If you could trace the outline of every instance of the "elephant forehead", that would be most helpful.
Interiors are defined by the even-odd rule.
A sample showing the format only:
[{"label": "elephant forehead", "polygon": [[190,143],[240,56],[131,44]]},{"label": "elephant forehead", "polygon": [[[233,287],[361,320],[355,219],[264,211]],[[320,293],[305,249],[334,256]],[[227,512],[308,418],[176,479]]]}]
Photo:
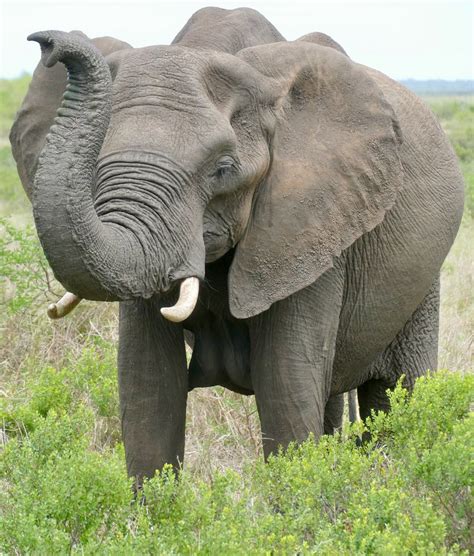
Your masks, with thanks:
[{"label": "elephant forehead", "polygon": [[229,122],[216,108],[209,105],[197,110],[176,109],[165,105],[139,105],[114,112],[102,148],[102,154],[127,150],[144,151],[164,153],[173,158],[177,158],[190,164],[198,164],[217,150],[232,149],[235,145],[236,139]]},{"label": "elephant forehead", "polygon": [[210,88],[210,83],[218,72],[217,63],[222,63],[222,58],[209,51],[199,51],[177,46],[156,46],[128,51],[120,60],[113,86],[112,111],[111,120],[101,152],[101,156],[124,151],[146,151],[164,154],[181,162],[195,166],[217,151],[232,150],[236,143],[236,138],[230,123],[232,113],[239,105],[234,99],[223,102],[218,101]]},{"label": "elephant forehead", "polygon": [[202,77],[206,72],[209,62],[202,52],[175,46],[173,47],[157,46],[131,50],[122,59],[116,74],[114,85],[114,107],[119,108],[124,108],[141,104],[153,105],[164,103],[179,105],[200,106],[210,101]]}]

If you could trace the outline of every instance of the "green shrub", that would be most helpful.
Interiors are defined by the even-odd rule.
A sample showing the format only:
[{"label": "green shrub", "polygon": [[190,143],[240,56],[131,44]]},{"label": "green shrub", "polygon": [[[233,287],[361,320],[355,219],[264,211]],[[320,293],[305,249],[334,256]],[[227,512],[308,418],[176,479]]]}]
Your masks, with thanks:
[{"label": "green shrub", "polygon": [[469,546],[469,524],[473,518],[471,491],[474,474],[474,438],[473,415],[468,413],[469,407],[473,400],[474,376],[469,374],[460,382],[452,380],[452,376],[446,373],[439,373],[435,379],[424,377],[419,379],[411,401],[407,403],[407,392],[398,386],[391,396],[391,412],[389,416],[381,414],[373,418],[369,426],[378,442],[384,438],[391,456],[403,465],[403,475],[406,485],[435,501],[438,508],[445,515],[449,540],[458,542],[465,547]]},{"label": "green shrub", "polygon": [[35,231],[31,226],[24,229],[18,228],[6,219],[0,219],[0,297],[2,304],[10,315],[26,309],[32,310],[40,302],[44,303],[48,301],[48,295],[53,294],[54,282],[53,276],[41,247]]},{"label": "green shrub", "polygon": [[[392,413],[374,415],[367,425],[372,440],[361,448],[355,442],[364,429],[363,425],[348,426],[335,437],[323,437],[317,445],[310,440],[300,446],[291,446],[286,453],[246,467],[240,475],[234,471],[216,474],[210,483],[196,480],[184,470],[177,481],[169,467],[143,486],[146,504],[132,503],[131,482],[125,477],[122,445],[116,444],[100,453],[90,448],[101,403],[92,401],[95,386],[102,392],[97,399],[101,400],[116,396],[100,386],[102,373],[109,377],[110,360],[103,345],[90,347],[84,356],[64,370],[45,369],[29,386],[30,397],[22,406],[35,416],[35,426],[28,432],[11,437],[0,457],[0,548],[7,553],[30,553],[135,554],[141,553],[220,554],[316,553],[321,554],[467,554],[471,542],[469,526],[472,521],[472,468],[474,441],[469,407],[474,397],[474,378],[447,372],[419,380],[411,397],[399,386],[391,395]],[[45,401],[46,390],[54,393],[49,401]],[[59,388],[57,377],[61,376],[65,388]],[[107,414],[116,406],[106,403]]]},{"label": "green shrub", "polygon": [[25,381],[21,392],[0,399],[0,420],[8,435],[18,435],[35,430],[42,418],[47,418],[51,410],[56,415],[74,414],[78,410],[85,407],[91,410],[97,418],[118,419],[118,407],[116,377],[116,349],[112,343],[97,341],[84,349],[78,360],[71,354],[68,366],[61,369],[50,366],[39,369],[34,366],[30,369],[25,369]]},{"label": "green shrub", "polygon": [[11,440],[5,448],[0,469],[6,477],[6,491],[0,497],[2,516],[0,531],[0,545],[4,550],[47,554],[66,553],[74,545],[80,542],[86,542],[90,534],[95,539],[122,520],[130,500],[130,486],[125,476],[122,458],[119,451],[100,454],[87,449],[87,437],[92,431],[93,417],[82,410],[70,416],[66,414],[59,416],[52,411],[28,437]]}]

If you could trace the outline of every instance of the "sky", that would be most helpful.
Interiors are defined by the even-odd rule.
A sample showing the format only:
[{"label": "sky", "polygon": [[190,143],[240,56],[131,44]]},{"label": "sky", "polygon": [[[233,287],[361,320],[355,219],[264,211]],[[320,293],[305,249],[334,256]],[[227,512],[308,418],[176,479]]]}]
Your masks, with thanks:
[{"label": "sky", "polygon": [[25,72],[31,73],[40,59],[38,44],[26,41],[26,36],[35,31],[53,29],[68,31],[75,29],[81,30],[91,37],[110,35],[130,43],[135,47],[170,43],[192,14],[201,7],[213,5],[229,9],[244,6],[255,8],[271,21],[288,40],[293,40],[309,32],[320,31],[330,35],[339,42],[354,60],[380,70],[395,79],[474,79],[473,58],[473,32],[474,2],[467,0],[399,0],[395,1],[375,0],[287,0],[283,1],[255,0],[210,0],[203,2],[196,0],[83,0],[79,1],[65,0],[0,0],[0,78],[13,78]]}]

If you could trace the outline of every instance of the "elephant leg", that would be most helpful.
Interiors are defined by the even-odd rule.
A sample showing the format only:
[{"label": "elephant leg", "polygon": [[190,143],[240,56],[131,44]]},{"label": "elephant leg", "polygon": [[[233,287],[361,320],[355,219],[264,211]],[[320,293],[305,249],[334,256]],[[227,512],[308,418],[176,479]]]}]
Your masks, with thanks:
[{"label": "elephant leg", "polygon": [[332,435],[336,430],[341,428],[342,426],[344,407],[344,394],[340,394],[331,396],[328,400],[325,407],[324,420],[324,434],[328,434]]},{"label": "elephant leg", "polygon": [[417,378],[425,374],[428,370],[435,371],[437,367],[439,315],[439,277],[433,284],[423,300],[405,325],[388,347],[372,364],[368,374],[373,378],[358,388],[358,394],[361,418],[366,418],[370,413],[371,409],[386,411],[390,408],[386,390],[394,387],[399,378],[404,375],[404,386],[411,391]]},{"label": "elephant leg", "polygon": [[356,388],[347,393],[348,405],[349,422],[352,423],[356,422],[360,419],[358,398]]},{"label": "elephant leg", "polygon": [[370,416],[371,410],[387,412],[390,408],[389,397],[388,399],[387,391],[392,385],[383,380],[369,380],[357,389],[359,404],[360,417],[363,420]]},{"label": "elephant leg", "polygon": [[263,447],[265,458],[278,451],[279,446],[286,448],[291,441],[304,441],[311,432],[317,439],[323,434],[325,407],[329,398],[336,338],[343,291],[343,271],[334,267],[308,287],[272,305],[269,310],[249,320],[251,348],[251,375],[262,429]]},{"label": "elephant leg", "polygon": [[120,307],[119,354],[118,358],[120,403],[122,426],[122,432],[125,449],[128,474],[137,479],[139,485],[143,477],[151,477],[167,463],[177,468],[183,460],[184,450],[185,420],[188,383],[183,331],[182,326],[169,322],[160,315],[161,302],[155,299],[121,302]]}]

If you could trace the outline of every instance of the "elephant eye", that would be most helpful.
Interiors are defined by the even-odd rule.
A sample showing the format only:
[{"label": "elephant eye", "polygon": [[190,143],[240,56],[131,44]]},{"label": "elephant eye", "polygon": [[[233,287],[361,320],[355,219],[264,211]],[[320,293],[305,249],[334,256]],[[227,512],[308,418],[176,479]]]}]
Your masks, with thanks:
[{"label": "elephant eye", "polygon": [[216,170],[214,174],[216,178],[223,178],[228,176],[236,170],[237,166],[235,161],[231,156],[226,156],[221,158],[217,164]]}]

